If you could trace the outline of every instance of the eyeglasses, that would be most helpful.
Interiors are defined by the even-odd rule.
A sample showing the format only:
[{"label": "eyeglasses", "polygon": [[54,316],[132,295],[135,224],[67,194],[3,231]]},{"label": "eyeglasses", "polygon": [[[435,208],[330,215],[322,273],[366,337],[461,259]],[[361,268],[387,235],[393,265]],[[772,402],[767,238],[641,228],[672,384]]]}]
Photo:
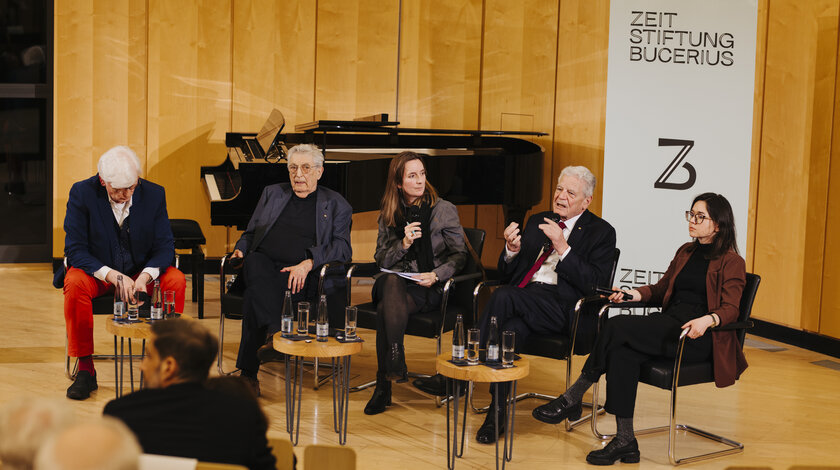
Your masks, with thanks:
[{"label": "eyeglasses", "polygon": [[702,224],[706,220],[710,218],[704,214],[700,213],[695,214],[693,211],[686,211],[685,214],[686,221],[690,222],[694,221],[694,223],[698,224]]},{"label": "eyeglasses", "polygon": [[298,166],[298,165],[291,164],[287,166],[290,174],[293,175],[297,174],[299,168],[303,175],[309,174],[312,169],[318,167],[307,164],[302,165]]}]

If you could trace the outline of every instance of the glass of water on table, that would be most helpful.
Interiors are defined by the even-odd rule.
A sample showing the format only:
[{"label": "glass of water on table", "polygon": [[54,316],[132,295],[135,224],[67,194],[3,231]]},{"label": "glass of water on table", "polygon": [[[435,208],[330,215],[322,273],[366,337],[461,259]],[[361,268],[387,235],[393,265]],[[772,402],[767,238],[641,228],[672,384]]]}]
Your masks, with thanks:
[{"label": "glass of water on table", "polygon": [[502,366],[508,368],[513,366],[515,355],[515,335],[513,331],[504,331],[502,335]]}]

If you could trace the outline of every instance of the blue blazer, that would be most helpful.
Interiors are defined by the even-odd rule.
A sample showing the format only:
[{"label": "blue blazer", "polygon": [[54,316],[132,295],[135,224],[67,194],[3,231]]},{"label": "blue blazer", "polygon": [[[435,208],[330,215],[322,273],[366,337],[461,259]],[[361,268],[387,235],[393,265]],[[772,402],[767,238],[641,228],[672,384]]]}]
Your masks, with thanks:
[{"label": "blue blazer", "polygon": [[[119,248],[118,236],[114,226],[115,219],[105,187],[101,185],[98,175],[73,184],[70,191],[64,223],[65,237],[64,253],[70,266],[81,269],[90,275],[104,266],[112,267]],[[141,178],[132,198],[132,205],[130,209],[129,228],[132,255],[138,266],[158,268],[162,270],[170,266],[174,258],[174,241],[167,212],[164,188]],[[59,288],[63,285],[64,271],[59,268],[54,279],[54,286]],[[130,276],[137,273],[124,273]]]},{"label": "blue blazer", "polygon": [[[352,209],[348,202],[337,192],[322,186],[318,186],[316,197],[316,245],[309,248],[313,262],[313,270],[328,262],[349,262],[352,257],[350,234],[352,222]],[[234,247],[246,255],[259,247],[268,231],[275,223],[293,195],[291,185],[287,183],[279,183],[265,187],[246,230]],[[329,290],[338,285],[343,285],[344,277],[339,280],[328,277],[325,281],[325,289]]]}]

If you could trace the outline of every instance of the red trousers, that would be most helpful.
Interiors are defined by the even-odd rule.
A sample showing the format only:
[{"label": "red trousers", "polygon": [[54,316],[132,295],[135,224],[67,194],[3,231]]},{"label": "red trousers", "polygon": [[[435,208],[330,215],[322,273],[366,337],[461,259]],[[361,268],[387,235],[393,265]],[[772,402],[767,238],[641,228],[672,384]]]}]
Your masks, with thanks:
[{"label": "red trousers", "polygon": [[[114,291],[114,285],[101,281],[79,269],[70,267],[65,275],[64,284],[64,311],[68,342],[68,355],[72,357],[83,357],[93,354],[93,322],[92,299]],[[184,274],[174,267],[168,267],[164,273],[159,276],[162,291],[171,290],[175,292],[175,312],[182,313],[184,308],[186,283]],[[153,288],[153,282],[146,285],[146,290],[149,294]],[[136,279],[139,274],[132,277]]]}]

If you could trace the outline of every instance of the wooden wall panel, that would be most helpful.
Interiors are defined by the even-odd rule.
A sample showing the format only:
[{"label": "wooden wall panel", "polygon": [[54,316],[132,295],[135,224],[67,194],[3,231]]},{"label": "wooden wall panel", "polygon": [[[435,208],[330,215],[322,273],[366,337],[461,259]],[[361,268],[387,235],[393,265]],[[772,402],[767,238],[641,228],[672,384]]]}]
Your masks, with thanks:
[{"label": "wooden wall panel", "polygon": [[271,0],[234,1],[233,20],[233,46],[232,69],[233,94],[231,130],[235,132],[256,132],[261,128],[272,109],[277,108],[282,112],[286,120],[286,132],[293,131],[295,124],[314,121],[315,51],[316,17],[315,2],[309,0],[285,1],[281,3]]},{"label": "wooden wall panel", "polygon": [[155,0],[149,0],[149,62],[148,175],[150,179],[166,187],[169,216],[173,218],[191,218],[199,222],[207,239],[208,255],[218,257],[225,242],[225,229],[209,225],[209,206],[199,174],[200,165],[219,165],[227,152],[224,142],[225,132],[230,129],[231,73],[231,5],[229,1],[196,1],[193,8],[185,8],[177,3]]},{"label": "wooden wall panel", "polygon": [[315,119],[347,119],[384,112],[391,114],[395,112],[397,69],[396,65],[399,19],[399,3],[394,0],[319,0],[317,21],[315,95]]},{"label": "wooden wall panel", "polygon": [[53,256],[63,256],[64,238],[63,223],[70,186],[75,182],[94,175],[99,156],[114,145],[129,145],[145,164],[145,111],[146,107],[145,90],[145,2],[133,0],[114,1],[66,0],[55,3],[55,67],[54,104],[55,122],[54,169]]},{"label": "wooden wall panel", "polygon": [[[492,129],[546,132],[548,136],[532,139],[545,148],[545,157],[542,168],[534,168],[534,172],[543,172],[543,201],[533,209],[538,211],[547,209],[555,182],[552,173],[552,135],[553,129],[558,2],[551,0],[530,0],[519,2],[489,0],[485,2],[480,125],[481,129]],[[500,206],[478,206],[475,225],[488,231],[482,258],[485,266],[495,267],[504,244],[503,231],[505,227],[503,212]]]},{"label": "wooden wall panel", "polygon": [[553,159],[552,175],[558,175],[562,168],[569,165],[584,165],[594,173],[599,183],[589,209],[600,215],[602,204],[600,183],[603,179],[603,164],[605,129],[608,42],[609,36],[609,0],[567,0],[560,3],[558,34],[557,69]]},{"label": "wooden wall panel", "polygon": [[840,60],[835,71],[835,78],[833,108],[833,121],[831,157],[827,206],[826,233],[821,295],[819,333],[835,338],[840,338],[840,305],[834,296],[837,286],[840,286],[840,235],[840,202]]},{"label": "wooden wall panel", "polygon": [[443,0],[404,1],[401,23],[400,77],[399,90],[399,119],[403,126],[464,129],[473,129],[479,126],[479,100],[482,17],[482,0],[466,0],[458,2]]},{"label": "wooden wall panel", "polygon": [[819,328],[819,307],[826,222],[826,209],[837,48],[837,2],[829,0],[810,2],[781,0],[772,2],[769,11],[767,51],[765,74],[765,97],[757,201],[754,270],[763,276],[762,290],[772,292],[773,296],[762,296],[757,299],[755,317],[794,327],[815,331]]}]

